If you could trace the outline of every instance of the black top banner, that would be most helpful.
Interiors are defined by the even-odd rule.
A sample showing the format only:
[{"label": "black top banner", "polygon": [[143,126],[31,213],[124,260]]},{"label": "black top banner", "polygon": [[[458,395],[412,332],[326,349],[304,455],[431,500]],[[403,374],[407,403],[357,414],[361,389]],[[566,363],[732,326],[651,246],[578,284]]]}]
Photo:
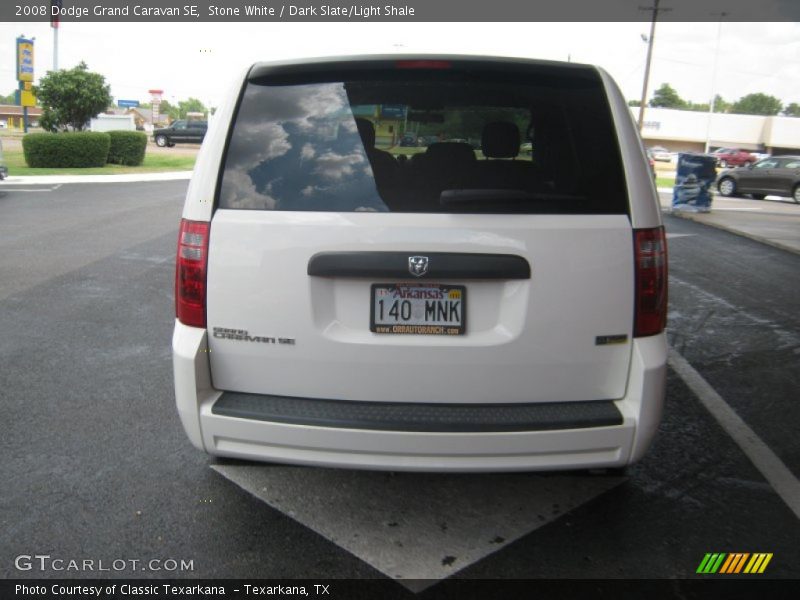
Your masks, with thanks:
[{"label": "black top banner", "polygon": [[51,3],[45,0],[4,0],[0,5],[0,21],[9,22],[49,21],[53,17],[61,21],[124,22],[348,22],[366,21],[409,22],[623,22],[651,21],[654,10],[658,10],[658,20],[678,22],[727,21],[741,22],[762,21],[800,21],[800,0],[452,0],[362,0],[354,2],[346,0],[297,0],[290,2],[279,0],[142,0],[65,0]]}]

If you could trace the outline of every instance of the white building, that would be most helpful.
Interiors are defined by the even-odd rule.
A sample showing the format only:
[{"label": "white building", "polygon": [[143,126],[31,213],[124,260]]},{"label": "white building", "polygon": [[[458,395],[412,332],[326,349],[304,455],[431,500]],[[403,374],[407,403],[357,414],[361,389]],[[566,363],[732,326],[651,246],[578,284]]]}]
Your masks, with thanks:
[{"label": "white building", "polygon": [[90,131],[103,132],[118,130],[136,131],[134,120],[132,115],[100,114],[96,118],[92,118],[90,122]]},{"label": "white building", "polygon": [[[762,116],[700,112],[648,107],[645,111],[642,135],[646,147],[660,145],[674,152],[684,151],[703,152],[707,138],[711,148],[722,147],[734,147],[773,154],[800,153],[800,118],[772,116]],[[631,107],[634,119],[638,121],[639,107]]]}]

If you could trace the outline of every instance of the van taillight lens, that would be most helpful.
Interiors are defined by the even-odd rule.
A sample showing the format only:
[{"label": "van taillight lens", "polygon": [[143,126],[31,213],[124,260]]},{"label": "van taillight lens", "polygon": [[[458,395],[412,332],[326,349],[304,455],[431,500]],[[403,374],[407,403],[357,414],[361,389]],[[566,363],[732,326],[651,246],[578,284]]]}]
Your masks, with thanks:
[{"label": "van taillight lens", "polygon": [[175,285],[176,315],[179,321],[185,325],[206,328],[206,278],[209,232],[209,223],[193,221],[183,219],[180,226],[177,251]]},{"label": "van taillight lens", "polygon": [[634,336],[639,337],[655,335],[663,331],[666,324],[667,302],[667,250],[665,232],[663,226],[658,228],[634,230],[634,235],[636,278]]}]

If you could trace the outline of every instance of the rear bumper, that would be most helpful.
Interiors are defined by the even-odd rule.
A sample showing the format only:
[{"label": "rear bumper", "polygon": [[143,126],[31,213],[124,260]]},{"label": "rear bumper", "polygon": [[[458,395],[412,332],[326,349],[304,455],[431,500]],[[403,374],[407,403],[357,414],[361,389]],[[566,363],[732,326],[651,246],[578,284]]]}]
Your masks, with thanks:
[{"label": "rear bumper", "polygon": [[444,431],[430,431],[431,427],[417,427],[415,431],[397,431],[386,427],[372,428],[343,421],[311,424],[305,419],[277,421],[253,412],[252,406],[241,402],[236,406],[250,406],[251,413],[230,411],[230,395],[221,401],[223,394],[211,386],[206,331],[176,323],[173,339],[173,360],[177,408],[186,433],[195,446],[213,455],[274,462],[354,468],[430,471],[511,471],[620,467],[638,460],[650,445],[657,429],[663,404],[667,354],[665,334],[633,340],[631,368],[625,398],[604,404],[612,406],[615,418],[598,422],[561,420],[555,429],[532,420],[533,431],[505,426],[493,431],[472,427],[459,427]]}]

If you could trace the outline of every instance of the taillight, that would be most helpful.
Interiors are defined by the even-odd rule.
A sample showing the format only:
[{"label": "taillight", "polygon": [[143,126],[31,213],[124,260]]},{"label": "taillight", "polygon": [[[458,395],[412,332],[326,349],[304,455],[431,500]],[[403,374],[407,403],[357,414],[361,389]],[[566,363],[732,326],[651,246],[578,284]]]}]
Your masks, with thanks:
[{"label": "taillight", "polygon": [[175,285],[176,316],[181,323],[190,326],[206,328],[206,275],[209,234],[209,223],[193,221],[182,219],[180,226],[177,251]]},{"label": "taillight", "polygon": [[636,282],[634,332],[635,337],[651,336],[662,332],[666,324],[667,302],[667,250],[665,232],[663,226],[658,228],[634,230],[635,266],[636,270],[635,275]]}]

